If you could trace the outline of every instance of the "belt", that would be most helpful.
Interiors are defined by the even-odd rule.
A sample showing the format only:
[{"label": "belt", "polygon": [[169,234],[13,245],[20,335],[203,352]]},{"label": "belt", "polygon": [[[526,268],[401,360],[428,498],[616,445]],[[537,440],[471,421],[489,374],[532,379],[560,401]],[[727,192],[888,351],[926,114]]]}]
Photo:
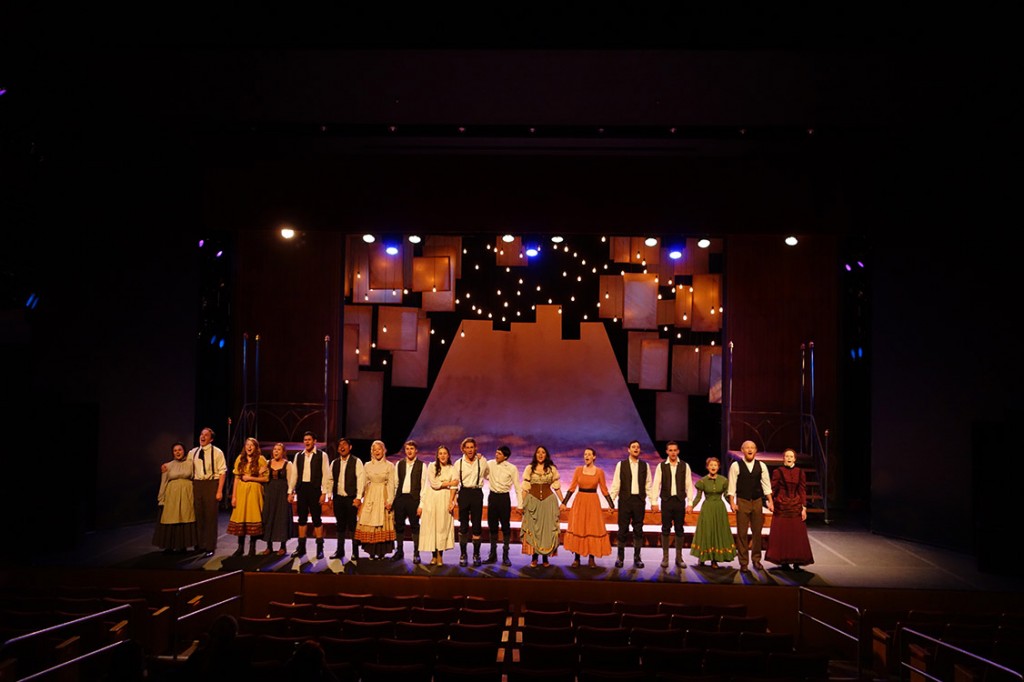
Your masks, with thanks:
[{"label": "belt", "polygon": [[509,491],[495,491],[492,489],[490,494],[493,495],[509,495]]},{"label": "belt", "polygon": [[594,488],[580,488],[577,490],[581,493],[596,493],[598,489]]},{"label": "belt", "polygon": [[530,488],[530,494],[542,501],[551,495],[552,493],[551,485],[547,483],[533,483]]},{"label": "belt", "polygon": [[483,486],[467,486],[463,485],[460,489],[465,490],[481,490]]}]

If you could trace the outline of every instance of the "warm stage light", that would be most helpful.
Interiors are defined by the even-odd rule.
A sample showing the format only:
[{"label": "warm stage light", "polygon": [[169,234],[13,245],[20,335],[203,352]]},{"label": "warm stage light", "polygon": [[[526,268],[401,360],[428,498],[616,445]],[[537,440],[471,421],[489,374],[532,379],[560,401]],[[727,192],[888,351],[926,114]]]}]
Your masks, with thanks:
[{"label": "warm stage light", "polygon": [[798,244],[798,239],[792,235],[785,238],[785,244],[789,246],[794,246]]},{"label": "warm stage light", "polygon": [[555,243],[560,243],[564,241],[563,237],[559,235],[556,235],[551,237],[551,241]]},{"label": "warm stage light", "polygon": [[280,233],[281,237],[285,239],[290,239],[294,238],[295,234],[295,230],[291,228],[285,227],[280,229]]},{"label": "warm stage light", "polygon": [[419,244],[422,240],[422,238],[418,235],[409,235],[407,240],[411,243],[415,244]]},{"label": "warm stage light", "polygon": [[710,245],[710,240],[706,238],[701,238],[697,243],[698,247],[704,249],[708,248]]},{"label": "warm stage light", "polygon": [[645,241],[645,245],[649,247],[653,247],[657,245],[658,244],[658,240],[656,238],[652,237],[648,237]]},{"label": "warm stage light", "polygon": [[365,243],[371,243],[375,242],[376,239],[374,235],[370,234],[366,233],[368,234],[364,234],[362,238]]},{"label": "warm stage light", "polygon": [[502,236],[502,241],[506,243],[510,243],[514,241],[515,237],[511,234],[506,234]]}]

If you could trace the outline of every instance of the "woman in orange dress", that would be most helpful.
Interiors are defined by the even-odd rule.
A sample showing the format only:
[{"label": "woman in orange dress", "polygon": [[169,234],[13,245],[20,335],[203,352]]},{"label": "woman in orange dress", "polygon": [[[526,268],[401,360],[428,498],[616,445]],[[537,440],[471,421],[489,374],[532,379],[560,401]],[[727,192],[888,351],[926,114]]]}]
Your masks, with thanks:
[{"label": "woman in orange dress", "polygon": [[569,511],[568,523],[563,545],[568,550],[574,552],[575,558],[571,565],[574,569],[580,566],[580,557],[584,554],[589,555],[588,567],[597,568],[595,558],[612,554],[610,540],[605,524],[604,513],[597,493],[599,489],[607,500],[609,495],[603,470],[595,465],[596,453],[592,448],[586,448],[583,453],[584,465],[575,469],[572,481],[560,509],[564,510],[574,492],[578,492]]}]

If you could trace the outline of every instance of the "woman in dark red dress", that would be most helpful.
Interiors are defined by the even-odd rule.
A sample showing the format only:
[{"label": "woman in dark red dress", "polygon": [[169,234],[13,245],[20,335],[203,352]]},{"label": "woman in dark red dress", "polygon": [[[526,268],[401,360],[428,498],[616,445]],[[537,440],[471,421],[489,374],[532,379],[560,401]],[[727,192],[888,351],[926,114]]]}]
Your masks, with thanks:
[{"label": "woman in dark red dress", "polygon": [[796,452],[792,449],[786,449],[783,453],[784,465],[772,471],[771,484],[774,503],[774,510],[770,528],[768,547],[765,557],[767,561],[777,564],[784,570],[799,570],[801,566],[813,563],[813,558],[806,527],[806,476],[804,470],[796,466]]}]

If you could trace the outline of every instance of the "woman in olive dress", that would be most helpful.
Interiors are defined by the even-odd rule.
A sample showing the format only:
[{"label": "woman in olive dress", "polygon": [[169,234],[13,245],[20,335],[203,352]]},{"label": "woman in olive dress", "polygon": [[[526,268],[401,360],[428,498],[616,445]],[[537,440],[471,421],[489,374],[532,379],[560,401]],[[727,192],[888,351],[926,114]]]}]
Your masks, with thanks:
[{"label": "woman in olive dress", "polygon": [[703,566],[705,561],[711,561],[711,568],[718,568],[718,562],[730,561],[735,557],[737,552],[729,521],[726,502],[723,497],[728,489],[727,477],[719,475],[720,463],[718,457],[709,457],[706,461],[708,474],[695,483],[696,494],[693,503],[686,510],[690,513],[703,496],[705,498],[699,514],[695,531],[691,545],[691,555],[698,559],[698,566]]},{"label": "woman in olive dress", "polygon": [[524,471],[522,489],[520,497],[522,501],[521,542],[523,554],[532,554],[531,567],[537,567],[538,555],[542,555],[544,566],[549,565],[549,556],[556,552],[559,540],[561,495],[558,469],[551,460],[547,449],[543,446],[538,446],[530,463]]}]

